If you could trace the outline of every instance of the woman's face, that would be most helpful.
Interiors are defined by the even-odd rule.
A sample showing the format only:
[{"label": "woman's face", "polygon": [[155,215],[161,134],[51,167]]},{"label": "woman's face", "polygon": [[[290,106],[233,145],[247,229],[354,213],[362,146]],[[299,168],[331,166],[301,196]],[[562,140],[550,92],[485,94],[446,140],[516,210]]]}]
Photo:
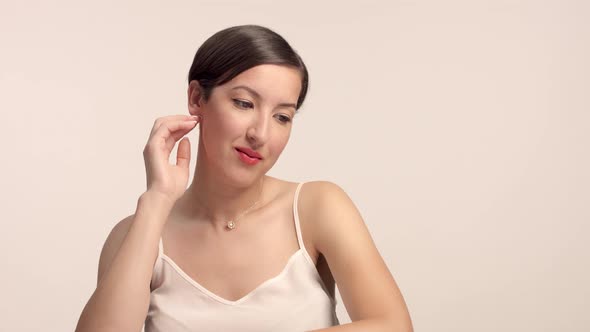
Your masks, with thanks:
[{"label": "woman's face", "polygon": [[[275,163],[289,140],[295,114],[295,108],[301,88],[301,73],[296,69],[284,66],[264,64],[248,69],[221,86],[215,87],[206,104],[202,99],[196,105],[197,86],[195,80],[189,87],[189,110],[191,114],[203,116],[200,125],[200,144],[207,160],[202,160],[218,171],[224,172],[223,176],[242,182],[250,183],[267,172]],[[260,154],[262,159],[252,166],[241,159],[236,147],[248,148]]]}]

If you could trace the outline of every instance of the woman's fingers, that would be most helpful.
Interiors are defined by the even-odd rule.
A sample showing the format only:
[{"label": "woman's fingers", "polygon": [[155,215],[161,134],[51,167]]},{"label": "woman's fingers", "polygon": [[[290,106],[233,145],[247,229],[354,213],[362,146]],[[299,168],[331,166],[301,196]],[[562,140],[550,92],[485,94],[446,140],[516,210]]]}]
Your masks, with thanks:
[{"label": "woman's fingers", "polygon": [[188,169],[189,168],[190,160],[190,150],[191,152],[190,144],[190,140],[186,137],[180,141],[179,146],[177,152],[177,160],[176,165],[184,169]]},{"label": "woman's fingers", "polygon": [[[193,129],[194,129],[197,123],[196,121],[187,121],[189,122],[180,123],[177,130],[173,131],[170,131],[169,136],[166,139],[166,148],[171,151],[174,146],[179,139],[180,139]],[[169,130],[172,130],[172,128],[169,128]]]},{"label": "woman's fingers", "polygon": [[[157,159],[163,159],[168,160],[169,156],[177,141],[195,127],[197,121],[190,120],[186,120],[186,118],[180,118],[183,120],[169,121],[159,123],[159,127],[155,131],[150,138],[144,149],[144,154],[148,153]],[[167,155],[158,157],[162,153]]]},{"label": "woman's fingers", "polygon": [[[169,145],[168,141],[171,139],[172,147],[177,140],[185,134],[196,125],[197,121],[183,119],[183,120],[170,121],[161,123],[154,133],[152,137],[158,140],[164,140],[167,146]],[[179,133],[175,136],[173,134],[178,131],[181,132],[180,136],[178,135]]]},{"label": "woman's fingers", "polygon": [[173,142],[177,142],[180,139],[190,131],[195,128],[195,127],[198,122],[199,121],[188,121],[178,130],[171,132],[171,137]]},{"label": "woman's fingers", "polygon": [[147,190],[157,190],[175,199],[179,197],[186,188],[189,173],[190,151],[190,142],[188,138],[182,139],[178,147],[177,160],[176,165],[169,165],[169,158],[175,144],[179,140],[196,126],[197,122],[193,117],[182,115],[174,115],[157,119],[150,133],[150,137],[143,151],[146,169]]},{"label": "woman's fingers", "polygon": [[149,138],[153,137],[153,136],[162,125],[162,124],[174,122],[181,122],[185,121],[186,122],[190,121],[197,120],[195,117],[188,115],[169,115],[171,116],[167,116],[161,117],[156,119],[152,128]]}]

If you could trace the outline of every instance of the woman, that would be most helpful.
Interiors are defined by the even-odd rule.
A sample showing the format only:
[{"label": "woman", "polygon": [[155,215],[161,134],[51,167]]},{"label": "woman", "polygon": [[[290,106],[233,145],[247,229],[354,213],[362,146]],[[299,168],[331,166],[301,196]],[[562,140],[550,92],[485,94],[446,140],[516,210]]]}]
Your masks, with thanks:
[{"label": "woman", "polygon": [[[197,51],[189,73],[188,108],[190,115],[174,115],[156,119],[143,153],[147,177],[147,191],[140,196],[135,213],[120,221],[113,229],[106,240],[100,257],[97,288],[85,307],[78,322],[77,331],[140,331],[145,321],[145,331],[349,331],[412,331],[412,326],[404,300],[394,280],[379,254],[357,209],[343,190],[332,182],[316,181],[294,183],[265,175],[278,159],[288,142],[295,115],[305,99],[308,83],[308,73],[303,61],[282,37],[264,26],[246,25],[228,28],[213,35]],[[168,158],[177,141],[197,126],[200,126],[197,159],[193,181],[187,189],[191,151],[189,139],[183,138],[179,143],[176,165],[169,165]],[[335,281],[353,323],[328,328],[339,324],[335,313]]]}]

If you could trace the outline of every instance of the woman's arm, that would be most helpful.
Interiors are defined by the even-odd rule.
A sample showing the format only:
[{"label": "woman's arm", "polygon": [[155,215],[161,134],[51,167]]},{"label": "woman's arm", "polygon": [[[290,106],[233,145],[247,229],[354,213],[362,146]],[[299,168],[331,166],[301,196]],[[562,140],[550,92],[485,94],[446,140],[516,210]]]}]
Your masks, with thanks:
[{"label": "woman's arm", "polygon": [[313,183],[312,198],[314,208],[313,223],[315,228],[313,241],[318,251],[323,254],[334,277],[347,311],[352,321],[351,323],[314,331],[321,332],[336,331],[391,332],[412,332],[413,328],[408,309],[400,290],[376,247],[359,211],[346,192],[336,184],[326,181],[317,181]]},{"label": "woman's arm", "polygon": [[141,331],[149,307],[150,285],[154,264],[158,254],[158,245],[162,230],[173,204],[168,198],[148,191],[140,196],[135,214],[120,221],[113,229],[106,240],[101,253],[99,263],[97,287],[82,312],[76,328],[76,332],[104,331]]}]

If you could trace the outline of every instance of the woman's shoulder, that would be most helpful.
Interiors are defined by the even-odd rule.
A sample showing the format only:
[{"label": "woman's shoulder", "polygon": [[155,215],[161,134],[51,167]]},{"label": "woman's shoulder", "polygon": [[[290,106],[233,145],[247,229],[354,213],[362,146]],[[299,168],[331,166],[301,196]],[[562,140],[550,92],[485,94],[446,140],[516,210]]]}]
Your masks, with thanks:
[{"label": "woman's shoulder", "polygon": [[[317,219],[322,216],[322,212],[332,212],[339,207],[343,200],[349,197],[341,186],[331,181],[325,180],[291,181],[270,177],[267,180],[270,185],[270,200],[273,202],[283,202],[279,205],[287,204],[291,209],[291,204],[296,203],[299,219],[303,223],[315,225],[319,222]],[[297,186],[300,186],[298,193]]]},{"label": "woman's shoulder", "polygon": [[[316,228],[320,222],[325,212],[335,212],[342,200],[342,196],[349,197],[341,186],[331,181],[323,180],[310,180],[312,181],[290,182],[286,185],[285,192],[290,192],[294,201],[296,199],[298,215],[303,222],[310,225],[310,228]],[[296,187],[301,184],[298,194],[296,191]],[[297,197],[293,197],[296,193]]]},{"label": "woman's shoulder", "polygon": [[[269,177],[275,187],[280,189],[276,190],[278,196],[288,197],[293,197],[293,195],[297,194],[298,205],[301,205],[313,209],[317,204],[321,204],[323,200],[332,196],[344,193],[344,189],[340,186],[332,181],[324,180],[292,181]],[[296,188],[300,186],[299,192],[296,193]]]},{"label": "woman's shoulder", "polygon": [[[345,210],[356,209],[356,207],[352,200],[345,190],[339,185],[331,181],[323,180],[316,180],[312,181],[307,181],[301,186],[298,199],[298,208],[300,215],[304,217],[308,223],[313,224],[313,229],[320,228],[328,222],[332,223],[338,214]],[[328,225],[329,228],[336,225]]]},{"label": "woman's shoulder", "polygon": [[310,181],[305,181],[300,190],[300,195],[306,197],[306,199],[317,204],[321,203],[321,199],[322,200],[326,199],[335,194],[344,192],[343,188],[337,184],[331,181],[325,180],[314,180]]},{"label": "woman's shoulder", "polygon": [[313,196],[317,198],[316,195],[328,195],[332,192],[343,191],[342,187],[335,183],[331,181],[325,180],[316,180],[294,181],[290,181],[273,177],[267,176],[268,179],[267,181],[274,183],[281,188],[280,192],[283,193],[293,192],[297,186],[301,185],[300,196],[305,190],[306,196]]},{"label": "woman's shoulder", "polygon": [[[292,181],[275,178],[269,176],[268,181],[271,185],[269,199],[270,201],[279,202],[283,202],[289,204],[296,201],[299,213],[301,215],[307,212],[312,212],[328,199],[344,192],[341,186],[331,181],[323,180]],[[300,186],[298,193],[297,186]]]},{"label": "woman's shoulder", "polygon": [[314,263],[318,258],[320,253],[323,253],[322,248],[325,247],[325,239],[326,229],[333,227],[338,227],[338,225],[334,225],[333,220],[336,220],[342,207],[342,196],[346,194],[343,189],[337,184],[333,182],[324,180],[315,180],[311,181],[306,181],[301,187],[298,195],[297,206],[298,215],[303,232],[309,244],[308,249],[311,257],[315,258]]}]

